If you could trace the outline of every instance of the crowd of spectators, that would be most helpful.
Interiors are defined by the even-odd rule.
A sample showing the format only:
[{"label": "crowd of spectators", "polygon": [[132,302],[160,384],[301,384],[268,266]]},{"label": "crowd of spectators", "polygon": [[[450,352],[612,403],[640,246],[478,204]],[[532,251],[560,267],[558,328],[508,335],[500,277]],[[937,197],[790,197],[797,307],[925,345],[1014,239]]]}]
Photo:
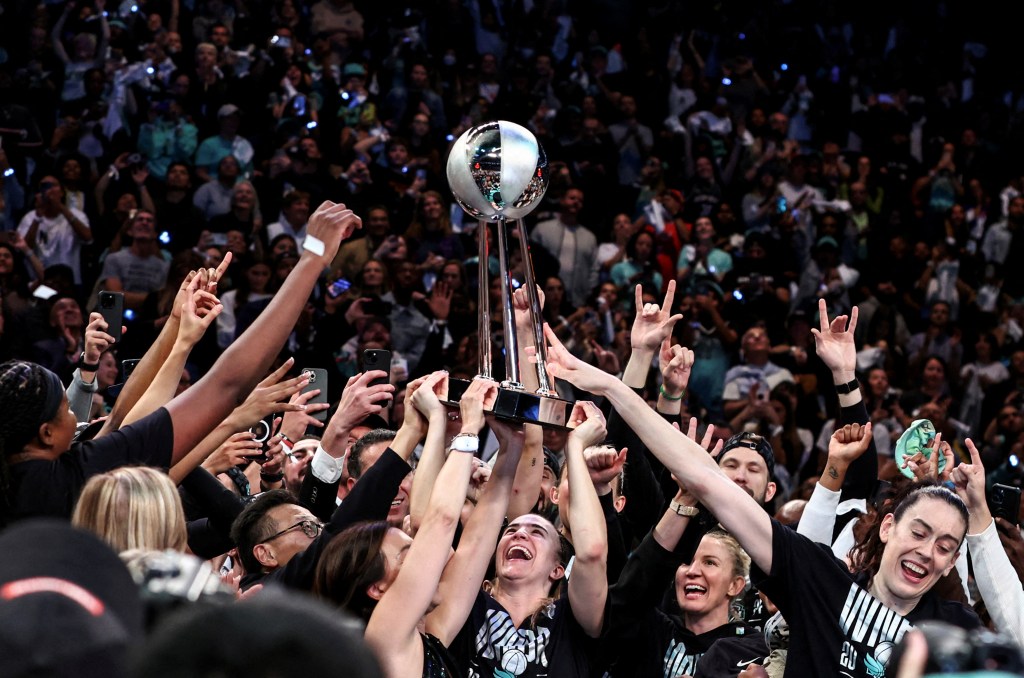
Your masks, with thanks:
[{"label": "crowd of spectators", "polygon": [[[772,490],[753,497],[786,524],[827,474],[836,433],[849,424],[849,401],[831,396],[841,370],[819,348],[829,318],[847,316],[877,469],[870,480],[899,476],[895,454],[925,419],[950,446],[950,466],[984,464],[990,483],[1021,487],[1024,451],[1024,275],[1012,273],[1024,253],[1024,84],[1004,75],[1011,33],[957,3],[821,5],[796,0],[697,7],[682,3],[469,0],[405,3],[275,0],[152,0],[41,2],[14,0],[0,13],[0,361],[9,366],[0,379],[19,398],[46,382],[29,362],[57,374],[86,437],[150,421],[159,406],[213,378],[227,379],[226,400],[179,434],[185,404],[138,435],[116,438],[120,464],[86,460],[38,511],[16,491],[24,473],[2,472],[6,519],[70,515],[121,553],[153,544],[212,558],[246,590],[265,580],[313,591],[368,621],[369,646],[380,651],[391,629],[424,616],[414,601],[402,616],[377,597],[333,589],[339,578],[371,584],[381,575],[344,549],[401,548],[369,530],[336,547],[329,540],[359,518],[379,517],[444,544],[448,506],[430,495],[431,482],[465,483],[478,523],[463,519],[456,575],[484,577],[481,551],[504,498],[481,504],[481,475],[497,488],[511,487],[522,440],[492,421],[480,436],[479,463],[460,469],[431,458],[419,494],[408,467],[426,459],[435,402],[413,394],[440,374],[469,378],[478,373],[479,332],[489,332],[496,378],[506,375],[494,224],[477,224],[454,202],[444,173],[451,142],[476,124],[503,118],[533,131],[548,161],[548,193],[525,222],[531,252],[511,240],[512,275],[523,285],[523,257],[531,256],[553,345],[631,386],[655,410],[714,431],[707,445],[747,434],[764,441]],[[598,506],[587,497],[557,500],[559,483],[572,481],[573,437],[551,429],[544,434],[544,493],[535,507],[576,551],[577,582],[637,577],[611,543],[597,570],[584,519],[568,528],[568,504],[580,515]],[[676,491],[669,461],[650,462],[662,487],[645,499],[622,488],[647,488],[628,471],[653,445],[637,440],[618,486],[625,455],[586,456],[598,496],[626,497],[625,553],[638,545]],[[509,603],[510,585],[498,571],[492,601],[451,599],[428,616],[424,663],[450,672],[444,648],[470,647],[461,624]],[[160,537],[137,543],[107,534],[118,491],[146,495],[183,519]],[[346,206],[344,239],[313,276],[303,264],[325,237],[314,213],[326,200]],[[299,416],[300,367],[324,370],[323,402]],[[124,331],[120,341],[95,311],[101,292],[123,293]],[[369,385],[360,360],[369,348],[390,351],[390,387]],[[345,466],[317,491],[313,458],[333,437]],[[253,463],[252,414],[279,432],[267,463]],[[603,620],[575,603],[571,630],[552,621],[554,633],[595,635]],[[0,451],[19,462],[29,431],[7,422]],[[698,543],[727,559],[752,543],[718,534]],[[1004,546],[1024,573],[1024,543],[1016,526],[999,524]],[[566,376],[557,387],[569,399],[590,400],[599,392]],[[219,496],[195,470],[199,464],[254,511]],[[488,279],[491,316],[480,324],[477,287]],[[167,476],[113,468],[127,462],[174,468]],[[637,334],[647,321],[670,333],[649,345]],[[673,659],[676,673],[692,673],[699,655]],[[428,574],[442,556],[420,551],[416,563]],[[400,652],[420,654],[414,623]],[[574,603],[594,592],[578,582],[566,599]],[[142,376],[124,386],[130,364],[141,357]],[[481,237],[493,240],[490,259],[478,257]],[[754,576],[745,554],[732,573]],[[268,515],[281,531],[268,539]]]}]

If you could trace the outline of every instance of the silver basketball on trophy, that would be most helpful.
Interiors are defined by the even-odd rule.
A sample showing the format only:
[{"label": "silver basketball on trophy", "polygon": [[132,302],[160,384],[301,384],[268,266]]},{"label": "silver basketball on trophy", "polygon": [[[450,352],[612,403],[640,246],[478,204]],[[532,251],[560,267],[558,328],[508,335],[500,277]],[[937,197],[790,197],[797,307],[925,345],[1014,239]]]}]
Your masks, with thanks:
[{"label": "silver basketball on trophy", "polygon": [[455,141],[447,162],[447,179],[456,201],[472,218],[492,221],[523,218],[537,206],[548,186],[548,168],[546,155],[534,135],[525,127],[506,121],[495,121],[470,128]]}]

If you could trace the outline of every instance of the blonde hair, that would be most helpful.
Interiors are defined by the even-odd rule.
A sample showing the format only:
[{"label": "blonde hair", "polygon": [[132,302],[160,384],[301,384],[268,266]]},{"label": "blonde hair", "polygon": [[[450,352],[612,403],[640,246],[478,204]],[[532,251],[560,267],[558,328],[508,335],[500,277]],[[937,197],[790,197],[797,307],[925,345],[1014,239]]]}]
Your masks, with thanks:
[{"label": "blonde hair", "polygon": [[187,540],[184,510],[175,485],[164,472],[149,467],[124,467],[90,478],[79,497],[72,519],[73,524],[97,535],[119,553],[132,549],[155,550],[173,549],[179,551],[185,551]]}]

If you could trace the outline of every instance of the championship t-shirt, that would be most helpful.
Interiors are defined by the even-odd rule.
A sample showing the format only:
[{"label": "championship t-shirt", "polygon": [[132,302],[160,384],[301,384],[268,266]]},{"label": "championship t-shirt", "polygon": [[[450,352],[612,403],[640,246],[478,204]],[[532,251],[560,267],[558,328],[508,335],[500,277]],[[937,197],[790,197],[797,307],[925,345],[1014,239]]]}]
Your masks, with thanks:
[{"label": "championship t-shirt", "polygon": [[592,672],[591,656],[598,656],[596,641],[587,636],[573,616],[568,598],[557,599],[526,620],[517,628],[505,608],[488,594],[481,591],[463,628],[449,647],[451,654],[460,665],[461,675],[474,678],[567,678],[590,676]]},{"label": "championship t-shirt", "polygon": [[770,576],[752,566],[751,579],[779,609],[790,626],[790,642],[785,677],[819,676],[841,676],[849,678],[881,678],[894,648],[915,623],[925,620],[940,620],[968,629],[980,626],[980,621],[973,611],[959,603],[940,599],[931,592],[925,594],[911,613],[903,616],[885,606],[866,590],[867,581],[848,572],[844,564],[833,556],[829,547],[815,543],[773,520],[772,572]]}]

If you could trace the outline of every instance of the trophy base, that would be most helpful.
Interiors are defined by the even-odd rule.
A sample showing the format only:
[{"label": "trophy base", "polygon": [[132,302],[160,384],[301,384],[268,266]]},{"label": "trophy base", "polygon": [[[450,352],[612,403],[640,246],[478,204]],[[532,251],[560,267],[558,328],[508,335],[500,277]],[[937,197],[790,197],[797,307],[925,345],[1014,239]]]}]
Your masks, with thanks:
[{"label": "trophy base", "polygon": [[455,378],[449,378],[444,381],[443,392],[439,395],[439,399],[444,405],[454,408],[458,408],[462,396],[472,382],[470,380]]},{"label": "trophy base", "polygon": [[521,389],[503,387],[499,389],[493,412],[499,418],[519,423],[535,424],[547,428],[569,430],[570,417],[574,403],[555,396],[536,393]]}]

